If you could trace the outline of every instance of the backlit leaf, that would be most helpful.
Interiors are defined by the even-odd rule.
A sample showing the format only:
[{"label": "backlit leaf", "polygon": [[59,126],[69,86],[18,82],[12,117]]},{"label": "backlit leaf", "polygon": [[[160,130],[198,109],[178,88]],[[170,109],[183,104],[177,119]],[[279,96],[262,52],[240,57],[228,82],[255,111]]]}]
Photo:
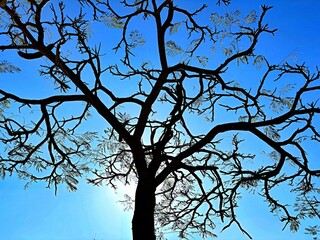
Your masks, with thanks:
[{"label": "backlit leaf", "polygon": [[169,56],[174,57],[178,55],[179,54],[184,53],[183,49],[174,42],[172,41],[168,41],[166,44],[167,48],[168,49],[166,49]]},{"label": "backlit leaf", "polygon": [[177,32],[179,28],[182,23],[183,22],[180,22],[176,23],[170,26],[169,31],[170,34],[173,34]]},{"label": "backlit leaf", "polygon": [[256,21],[257,17],[256,11],[252,10],[244,19],[245,22],[249,24],[254,23]]}]

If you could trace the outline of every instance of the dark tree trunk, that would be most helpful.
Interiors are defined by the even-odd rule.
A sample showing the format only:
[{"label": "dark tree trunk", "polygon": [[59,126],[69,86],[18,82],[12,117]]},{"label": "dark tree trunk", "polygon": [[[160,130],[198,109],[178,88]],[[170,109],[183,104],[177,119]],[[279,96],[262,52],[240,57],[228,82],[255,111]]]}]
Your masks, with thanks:
[{"label": "dark tree trunk", "polygon": [[151,182],[152,181],[145,181],[139,180],[136,192],[135,201],[135,205],[134,214],[132,222],[132,228],[133,240],[156,240],[155,231],[154,221],[155,199],[155,190]]}]

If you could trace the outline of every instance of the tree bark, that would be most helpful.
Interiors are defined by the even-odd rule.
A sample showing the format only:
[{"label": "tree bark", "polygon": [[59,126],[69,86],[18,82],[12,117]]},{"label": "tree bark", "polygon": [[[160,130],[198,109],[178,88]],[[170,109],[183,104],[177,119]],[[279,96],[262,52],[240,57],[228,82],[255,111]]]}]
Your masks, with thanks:
[{"label": "tree bark", "polygon": [[152,183],[152,180],[148,181],[144,180],[139,180],[136,192],[135,199],[135,206],[133,218],[132,223],[132,230],[133,240],[156,240],[155,231],[154,220],[155,202],[156,204],[155,197],[155,189]]}]

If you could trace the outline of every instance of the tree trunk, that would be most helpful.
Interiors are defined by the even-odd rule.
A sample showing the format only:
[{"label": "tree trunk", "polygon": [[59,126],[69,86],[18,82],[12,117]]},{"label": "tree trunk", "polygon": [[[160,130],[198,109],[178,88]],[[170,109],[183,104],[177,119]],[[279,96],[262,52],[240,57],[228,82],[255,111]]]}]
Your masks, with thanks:
[{"label": "tree trunk", "polygon": [[132,228],[133,240],[156,240],[155,231],[154,221],[155,201],[155,189],[151,182],[152,181],[139,180],[136,192],[135,199],[135,205],[134,214],[132,222]]}]

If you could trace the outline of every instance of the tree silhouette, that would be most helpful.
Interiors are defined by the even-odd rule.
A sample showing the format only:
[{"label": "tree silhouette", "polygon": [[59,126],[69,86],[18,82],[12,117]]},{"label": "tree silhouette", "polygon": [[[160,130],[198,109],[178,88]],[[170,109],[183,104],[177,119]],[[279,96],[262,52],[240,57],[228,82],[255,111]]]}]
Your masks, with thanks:
[{"label": "tree silhouette", "polygon": [[[114,188],[119,184],[137,183],[135,199],[126,198],[128,204],[134,204],[132,227],[133,239],[156,239],[155,225],[160,231],[157,237],[162,238],[161,229],[169,227],[185,238],[194,233],[213,238],[217,221],[223,222],[224,229],[236,224],[241,231],[250,236],[237,217],[238,200],[245,191],[256,191],[279,219],[293,231],[297,231],[301,219],[308,217],[319,217],[319,189],[316,183],[320,175],[319,165],[314,163],[311,151],[319,142],[319,71],[310,69],[303,64],[271,63],[263,56],[257,53],[258,40],[276,32],[263,19],[271,7],[261,6],[260,14],[255,11],[243,14],[239,11],[224,14],[208,12],[207,4],[193,10],[193,5],[171,0],[102,1],[84,0],[59,2],[47,0],[1,1],[1,51],[14,51],[27,64],[36,64],[41,77],[49,79],[55,84],[54,94],[41,98],[26,98],[1,89],[0,138],[4,151],[0,158],[0,176],[14,173],[30,182],[46,181],[50,188],[65,183],[71,191],[76,190],[78,179],[87,173],[90,183],[97,185],[105,183]],[[296,196],[295,205],[290,206],[277,193],[278,187]],[[0,64],[0,72],[14,72],[20,69],[3,60]],[[91,131],[94,121],[105,124],[96,131]],[[314,226],[306,229],[313,234],[319,227]],[[26,87],[32,88],[32,79],[25,81]],[[228,5],[230,1],[225,0],[220,2]]]}]

